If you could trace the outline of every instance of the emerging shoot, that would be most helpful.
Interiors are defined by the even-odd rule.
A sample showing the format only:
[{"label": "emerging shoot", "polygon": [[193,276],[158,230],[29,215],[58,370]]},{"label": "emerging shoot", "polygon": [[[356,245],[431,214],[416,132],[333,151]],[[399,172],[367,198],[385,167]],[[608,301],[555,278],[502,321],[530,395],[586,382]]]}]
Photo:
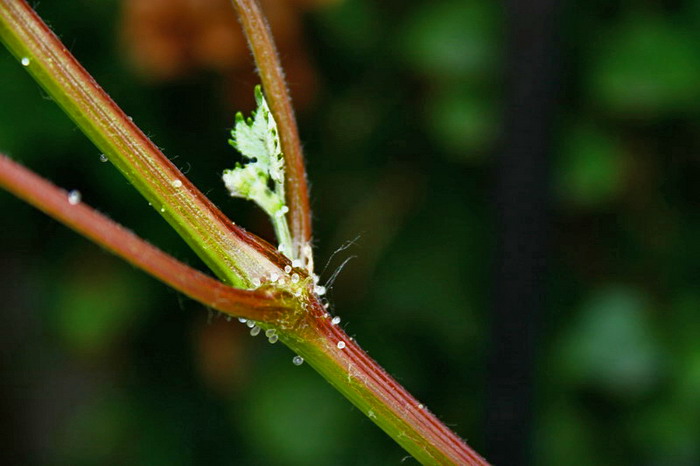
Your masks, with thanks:
[{"label": "emerging shoot", "polygon": [[277,125],[271,113],[259,84],[255,89],[257,108],[248,119],[239,112],[236,116],[235,125],[231,132],[232,138],[228,141],[248,162],[244,164],[237,163],[235,168],[224,170],[222,179],[231,196],[252,200],[260,206],[271,219],[279,244],[279,250],[291,260],[295,260],[292,239],[286,217],[289,210],[286,204],[284,185],[284,158],[282,153]]}]

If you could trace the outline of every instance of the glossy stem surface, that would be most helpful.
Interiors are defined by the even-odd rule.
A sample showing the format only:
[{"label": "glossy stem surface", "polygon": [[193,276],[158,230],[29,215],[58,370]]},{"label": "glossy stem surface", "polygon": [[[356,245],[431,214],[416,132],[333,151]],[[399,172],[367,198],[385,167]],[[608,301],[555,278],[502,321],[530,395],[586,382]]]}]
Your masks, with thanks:
[{"label": "glossy stem surface", "polygon": [[77,124],[80,128],[173,227],[216,274],[228,283],[244,288],[251,288],[254,279],[279,271],[278,263],[282,260],[270,245],[233,224],[178,170],[113,101],[78,62],[56,36],[27,4],[24,0],[0,0],[0,38],[28,71]]}]

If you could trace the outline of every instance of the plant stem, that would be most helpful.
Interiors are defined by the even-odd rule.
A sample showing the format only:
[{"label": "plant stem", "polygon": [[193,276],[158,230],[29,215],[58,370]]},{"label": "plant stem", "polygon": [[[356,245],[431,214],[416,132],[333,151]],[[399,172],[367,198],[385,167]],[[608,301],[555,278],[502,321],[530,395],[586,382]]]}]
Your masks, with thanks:
[{"label": "plant stem", "polygon": [[[71,202],[69,194],[0,153],[0,186],[86,237],[177,290],[207,306],[236,317],[268,322],[278,321],[281,313],[287,310],[281,291],[269,288],[252,291],[240,290],[226,285],[180,262],[86,205],[76,200]],[[291,301],[287,295],[286,301]]]},{"label": "plant stem", "polygon": [[[306,269],[297,267],[291,277],[285,275],[280,296],[266,286],[257,293],[248,294],[233,290],[190,270],[179,269],[176,261],[153,247],[135,240],[132,234],[103,218],[88,208],[67,202],[67,194],[29,173],[5,157],[0,162],[1,184],[70,226],[191,296],[235,313],[261,311],[266,322],[260,326],[279,329],[279,338],[311,365],[373,421],[424,464],[487,464],[482,459],[398,384],[332,321],[314,293],[314,284]],[[249,287],[281,274],[289,261],[262,240],[233,225],[155,146],[111,100],[23,0],[0,0],[0,38],[37,80],[79,126],[171,224],[218,276],[229,283]],[[269,31],[255,1],[235,0],[258,63],[273,113],[280,128],[280,135],[287,133],[285,156],[294,158],[294,163],[287,162],[287,177],[293,238],[300,258],[311,260],[307,253],[311,230],[305,174],[300,148],[289,150],[299,144],[293,114]],[[268,303],[283,303],[287,310],[274,316]],[[297,294],[298,300],[287,300],[284,289]],[[247,311],[237,307],[245,302],[253,307]]]},{"label": "plant stem", "polygon": [[330,383],[367,416],[421,463],[432,464],[484,465],[488,463],[412,396],[360,348],[338,325],[334,324],[320,302],[314,297],[306,305],[307,311],[306,318],[291,331],[279,335],[283,342],[300,355]]},{"label": "plant stem", "polygon": [[[68,193],[0,154],[0,186],[81,234],[181,292],[207,306],[231,315],[266,323],[265,328],[275,328],[282,324],[280,335],[283,342],[300,355],[338,390],[418,460],[426,464],[487,464],[482,459],[391,377],[374,361],[337,325],[333,324],[327,312],[313,295],[307,295],[306,311],[302,313],[295,306],[290,295],[273,288],[261,288],[255,291],[239,290],[225,285],[181,263],[82,203],[70,203]],[[291,318],[290,312],[300,316],[299,320]]]},{"label": "plant stem", "polygon": [[289,211],[288,216],[294,248],[291,256],[302,260],[305,264],[312,263],[308,254],[312,233],[311,217],[304,159],[293,109],[278,55],[269,26],[256,0],[232,0],[253,53],[271,112],[278,126],[281,146],[285,161],[285,181]]},{"label": "plant stem", "polygon": [[269,244],[233,224],[179,171],[112,100],[77,61],[24,0],[0,0],[0,38],[25,67],[96,145],[175,229],[214,272],[225,281],[240,287],[251,288],[253,280],[280,271],[277,264],[285,262]]}]

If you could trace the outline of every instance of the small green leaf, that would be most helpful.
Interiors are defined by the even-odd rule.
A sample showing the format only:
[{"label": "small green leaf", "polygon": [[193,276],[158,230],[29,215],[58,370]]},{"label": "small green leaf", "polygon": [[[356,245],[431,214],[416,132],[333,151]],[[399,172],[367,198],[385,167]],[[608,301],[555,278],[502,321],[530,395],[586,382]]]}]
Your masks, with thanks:
[{"label": "small green leaf", "polygon": [[284,161],[276,123],[259,85],[255,87],[255,95],[257,107],[250,118],[245,118],[240,112],[236,114],[234,126],[229,143],[238,150],[247,161],[244,165],[238,163],[236,167],[223,172],[223,181],[231,196],[238,197],[254,201],[270,216],[282,251],[290,254],[292,250],[291,238],[285,215],[287,211],[284,188]]},{"label": "small green leaf", "polygon": [[231,133],[232,137],[230,144],[234,147],[246,158],[253,162],[264,172],[269,174],[274,182],[283,182],[283,173],[284,161],[279,140],[277,126],[259,85],[255,87],[255,96],[258,107],[253,113],[251,118],[245,119],[241,113],[237,113],[235,125]]}]

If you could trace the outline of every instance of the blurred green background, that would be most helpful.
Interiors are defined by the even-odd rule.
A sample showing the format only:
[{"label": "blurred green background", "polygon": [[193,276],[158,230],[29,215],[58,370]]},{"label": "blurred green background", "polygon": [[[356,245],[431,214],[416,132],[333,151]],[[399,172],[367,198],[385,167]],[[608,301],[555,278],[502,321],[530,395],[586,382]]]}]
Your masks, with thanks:
[{"label": "blurred green background", "polygon": [[[492,199],[504,123],[506,67],[504,5],[490,0],[399,0],[266,1],[295,100],[311,183],[318,270],[349,240],[354,244],[331,259],[323,280],[347,257],[356,256],[340,274],[329,295],[345,329],[396,378],[480,452],[490,442],[483,428],[488,412],[489,315],[497,288],[493,272],[497,230]],[[536,347],[533,418],[526,433],[533,465],[643,464],[700,465],[700,64],[700,1],[564,1],[557,21],[560,70],[549,174],[551,237]],[[6,193],[0,191],[0,456],[5,464],[188,464],[345,465],[398,464],[406,454],[307,366],[294,367],[290,350],[247,335],[247,328],[204,309],[115,258]],[[41,3],[37,9],[94,77],[172,160],[237,223],[269,239],[272,232],[263,214],[244,202],[227,198],[219,174],[239,157],[226,142],[235,111],[252,108],[253,69],[225,0],[200,0],[199,10],[186,1],[75,0]],[[0,53],[0,149],[64,188],[81,190],[84,200],[175,256],[200,268],[201,263],[68,119],[4,48]]]}]

